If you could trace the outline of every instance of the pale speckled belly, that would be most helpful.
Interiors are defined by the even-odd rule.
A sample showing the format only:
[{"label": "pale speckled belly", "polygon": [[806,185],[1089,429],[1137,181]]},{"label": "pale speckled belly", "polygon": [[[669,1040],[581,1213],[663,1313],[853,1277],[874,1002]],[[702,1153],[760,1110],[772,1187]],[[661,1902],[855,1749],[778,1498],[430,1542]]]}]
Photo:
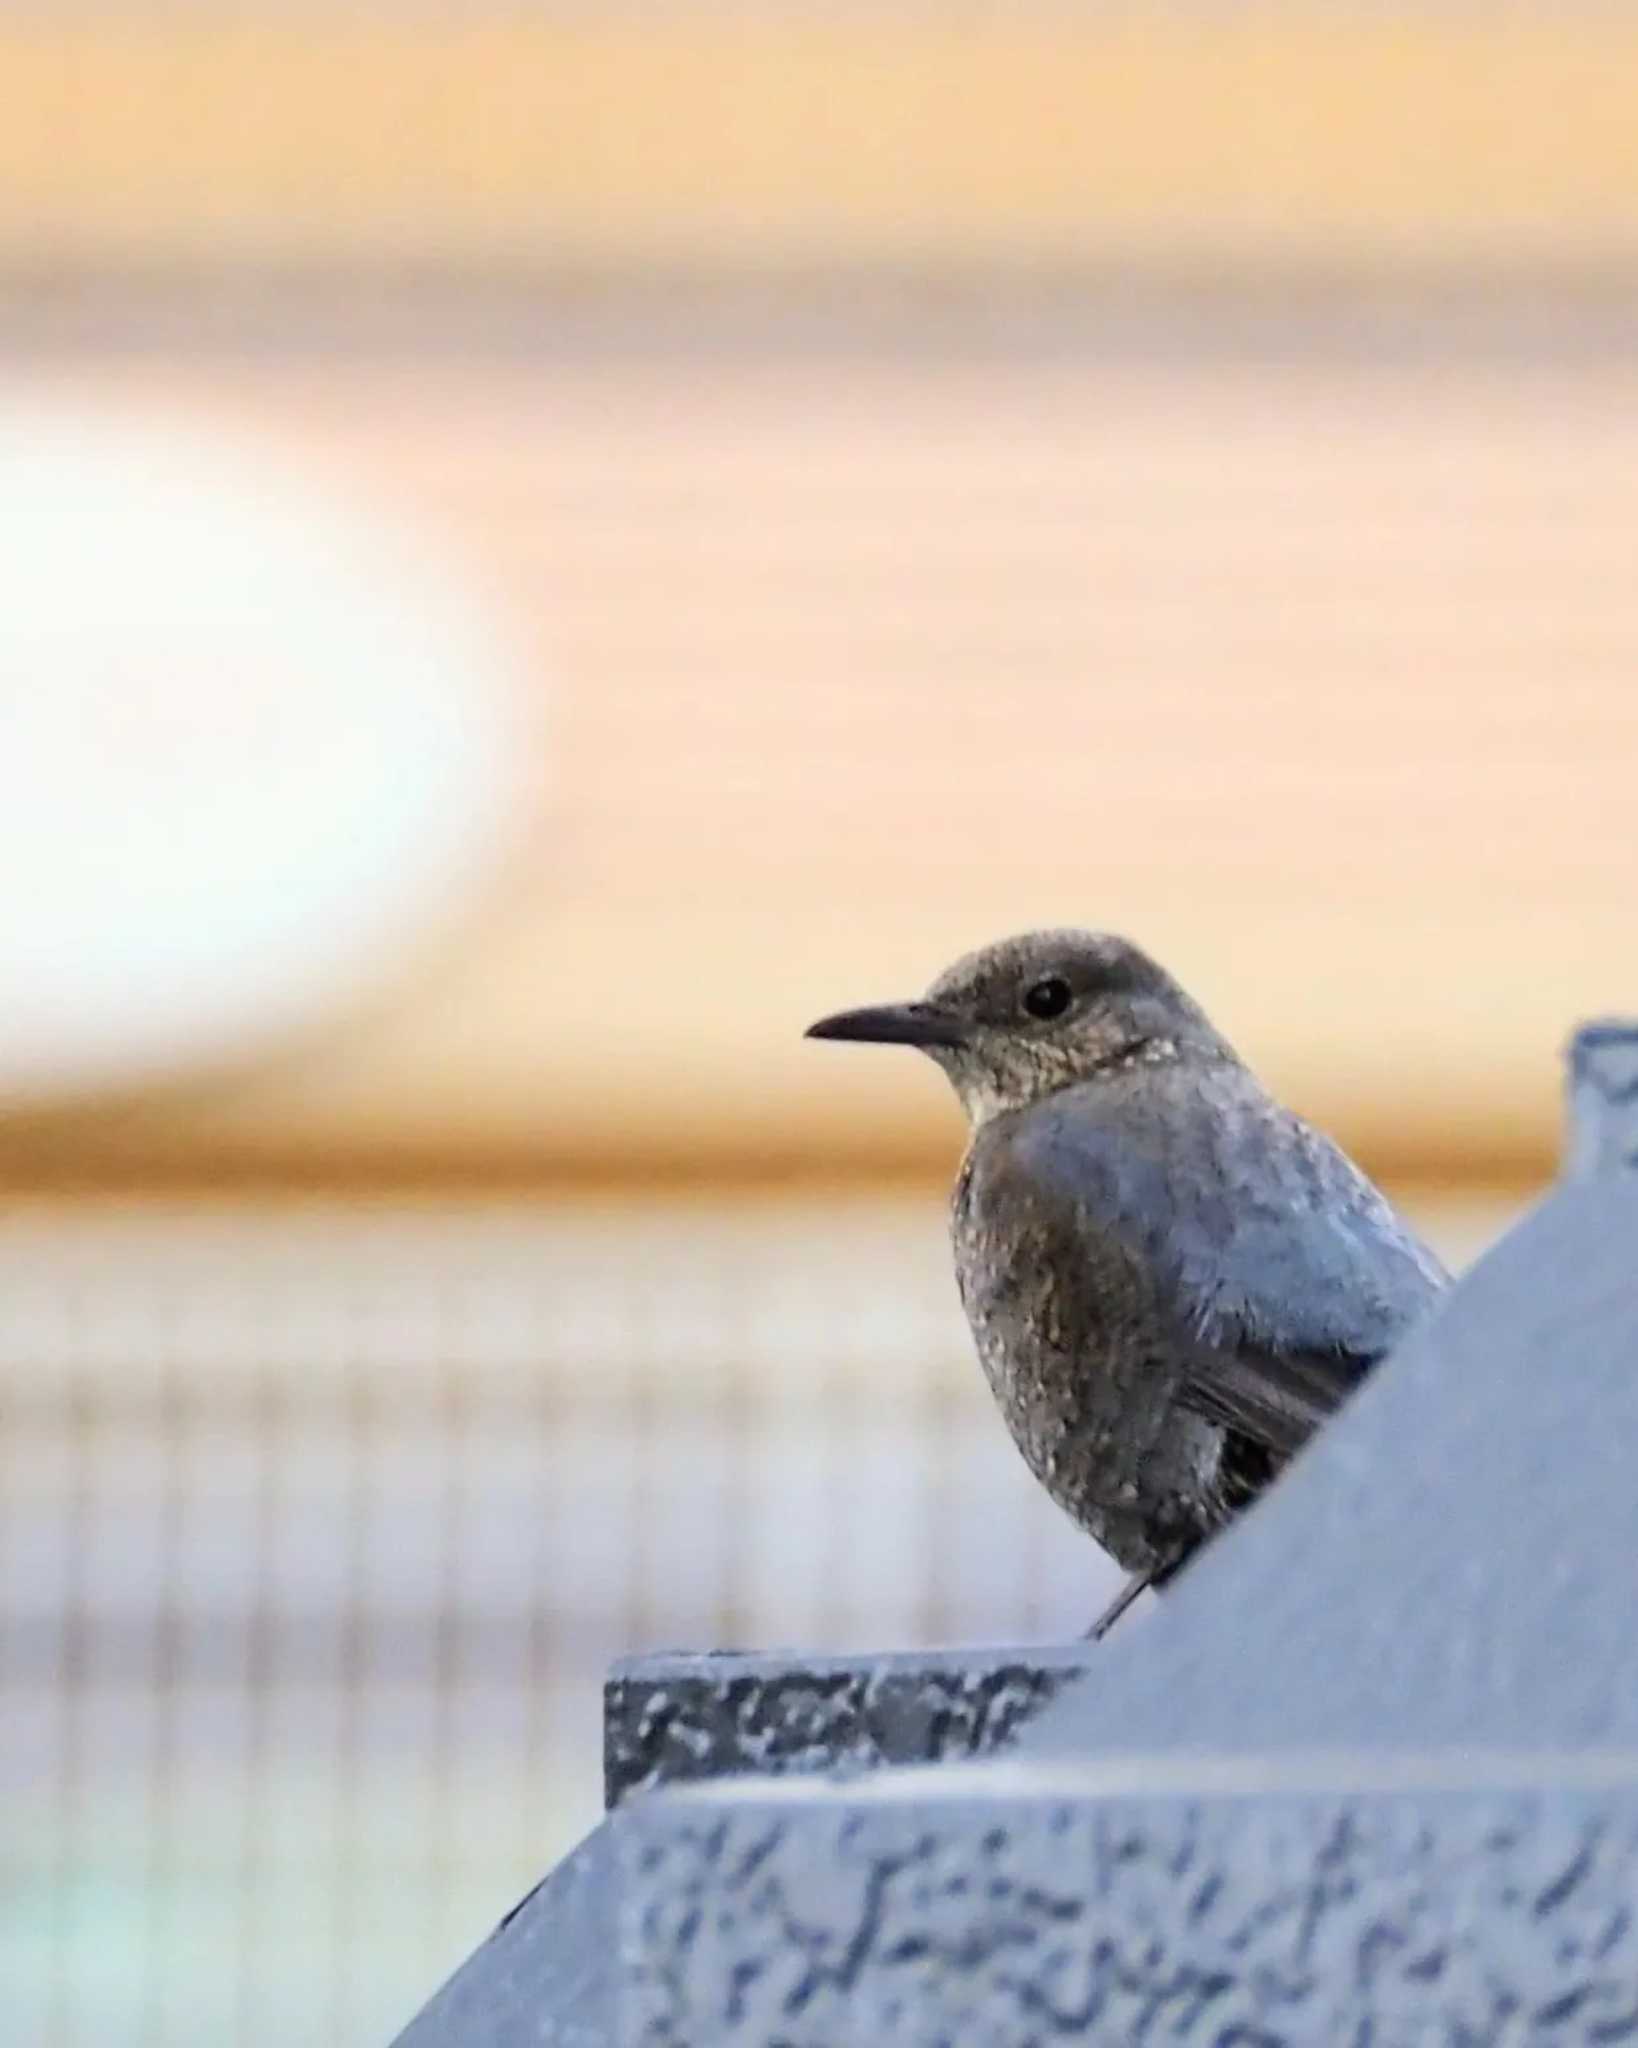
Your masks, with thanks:
[{"label": "pale speckled belly", "polygon": [[1007,1426],[1031,1471],[1061,1507],[1131,1572],[1162,1566],[1191,1548],[1227,1517],[1218,1478],[1222,1432],[1176,1405],[1177,1373],[1165,1364],[1147,1328],[1143,1301],[1130,1297],[1089,1304],[1084,1287],[1066,1316],[1050,1269],[987,1238],[958,1198],[952,1218],[961,1294],[983,1369]]}]

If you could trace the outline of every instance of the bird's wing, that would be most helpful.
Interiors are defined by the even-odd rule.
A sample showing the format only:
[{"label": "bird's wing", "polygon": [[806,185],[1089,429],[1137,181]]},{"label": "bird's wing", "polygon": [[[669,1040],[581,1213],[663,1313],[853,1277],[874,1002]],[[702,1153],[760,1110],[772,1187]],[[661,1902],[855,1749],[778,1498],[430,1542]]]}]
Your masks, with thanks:
[{"label": "bird's wing", "polygon": [[1188,1362],[1181,1398],[1197,1412],[1282,1454],[1296,1450],[1430,1305],[1448,1281],[1443,1269],[1376,1189],[1330,1140],[1268,1098],[1245,1069],[1225,1066],[1202,1075],[1181,1069],[1152,1071],[1142,1094],[1118,1095],[1095,1087],[1064,1090],[1020,1122],[1018,1162],[1044,1198],[1074,1209],[1076,1234],[1116,1240],[1132,1265],[1151,1274],[1157,1308],[1175,1322],[1176,1342]]},{"label": "bird's wing", "polygon": [[1194,1412],[1283,1457],[1296,1451],[1353,1390],[1382,1353],[1321,1355],[1283,1352],[1276,1348],[1223,1350],[1213,1347],[1200,1353],[1181,1389],[1181,1402]]}]

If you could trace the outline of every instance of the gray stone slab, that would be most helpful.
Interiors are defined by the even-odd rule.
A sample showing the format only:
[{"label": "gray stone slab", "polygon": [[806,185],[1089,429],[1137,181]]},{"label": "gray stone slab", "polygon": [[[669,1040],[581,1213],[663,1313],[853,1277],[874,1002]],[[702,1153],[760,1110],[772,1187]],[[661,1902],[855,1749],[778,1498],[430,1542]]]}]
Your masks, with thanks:
[{"label": "gray stone slab", "polygon": [[1486,1745],[1505,1749],[1638,1746],[1638,1173],[1566,1183],[1466,1277],[1426,1330],[1390,1359],[1257,1507],[1200,1558],[1142,1623],[1115,1632],[1097,1658],[1096,1683],[1067,1692],[1020,1733],[1028,1753],[1187,1749],[1217,1752]]},{"label": "gray stone slab", "polygon": [[[982,1755],[1001,1745],[1025,1717],[1085,1668],[1085,1645],[1061,1649],[946,1651],[838,1658],[679,1655],[626,1660],[608,1682],[608,1764],[612,1796],[723,1774],[814,1770],[842,1761],[856,1770],[879,1764]],[[614,1869],[605,1822],[523,1900],[397,2038],[394,2048],[607,2048],[618,2039],[613,2022]]]},{"label": "gray stone slab", "polygon": [[610,1809],[639,1789],[737,1774],[859,1769],[978,1757],[1002,1748],[1028,1718],[1084,1674],[1093,1653],[1085,1643],[1060,1647],[994,1647],[836,1657],[730,1654],[649,1656],[616,1664],[605,1688],[605,1799]]},{"label": "gray stone slab", "polygon": [[504,1920],[397,2037],[393,2048],[610,2048],[615,2041],[612,1948],[615,1921],[614,1866],[605,1822],[591,1832]]},{"label": "gray stone slab", "polygon": [[1457,1774],[1448,1759],[1401,1760],[1390,1771],[1319,1765],[1270,1771],[1148,1761],[1124,1772],[1002,1764],[883,1776],[847,1797],[820,1785],[721,1787],[634,1802],[612,1824],[621,1876],[620,2022],[626,2048],[745,2043],[765,2048],[1045,2048],[1045,2043],[1196,2044],[1196,2048],[1588,2048],[1638,2040],[1638,1763],[1471,1758]]}]

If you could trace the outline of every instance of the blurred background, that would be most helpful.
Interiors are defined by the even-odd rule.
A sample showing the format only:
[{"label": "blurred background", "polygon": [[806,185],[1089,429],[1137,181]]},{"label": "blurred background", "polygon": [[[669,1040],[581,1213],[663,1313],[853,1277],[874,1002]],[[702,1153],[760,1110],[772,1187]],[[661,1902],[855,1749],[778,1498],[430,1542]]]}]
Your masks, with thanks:
[{"label": "blurred background", "polygon": [[1066,1634],[1102,1603],[1109,1572],[1027,1481],[990,1410],[954,1306],[941,1215],[961,1131],[929,1065],[799,1042],[821,1010],[913,992],[957,952],[1012,928],[1065,920],[1130,930],[1176,968],[1279,1091],[1338,1132],[1461,1263],[1554,1171],[1560,1045],[1575,1016],[1635,1004],[1633,810],[1638,743],[1638,16],[1600,4],[874,5],[17,0],[0,23],[0,1204],[0,1980],[17,2048],[382,2042],[598,1810],[598,1679],[611,1655],[660,1645],[872,1645]]}]

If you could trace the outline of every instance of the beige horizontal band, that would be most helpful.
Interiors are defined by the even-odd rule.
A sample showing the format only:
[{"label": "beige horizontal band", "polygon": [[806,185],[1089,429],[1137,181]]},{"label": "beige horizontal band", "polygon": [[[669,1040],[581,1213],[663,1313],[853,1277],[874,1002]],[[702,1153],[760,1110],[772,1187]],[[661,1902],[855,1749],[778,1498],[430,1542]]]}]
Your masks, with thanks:
[{"label": "beige horizontal band", "polygon": [[0,28],[0,264],[482,260],[617,267],[647,262],[1174,263],[1495,263],[1617,260],[1638,245],[1638,19],[1625,9],[1359,11],[1273,5],[1236,10],[1126,8],[811,14],[804,11],[472,19],[207,18],[10,22]]}]

